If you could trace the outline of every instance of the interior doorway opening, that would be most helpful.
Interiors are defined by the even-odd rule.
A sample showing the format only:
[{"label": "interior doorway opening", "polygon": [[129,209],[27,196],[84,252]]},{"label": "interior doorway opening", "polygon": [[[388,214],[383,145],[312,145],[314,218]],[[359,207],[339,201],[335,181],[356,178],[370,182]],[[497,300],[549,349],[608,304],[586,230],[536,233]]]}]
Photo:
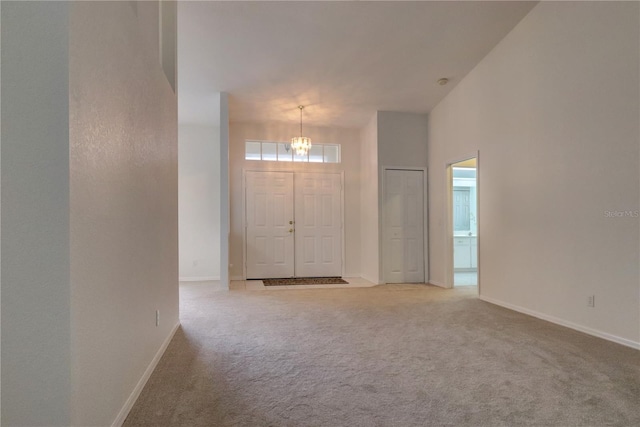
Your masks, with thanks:
[{"label": "interior doorway opening", "polygon": [[449,185],[451,202],[450,207],[450,236],[452,243],[452,286],[478,286],[478,196],[477,175],[478,167],[477,156],[450,164]]}]

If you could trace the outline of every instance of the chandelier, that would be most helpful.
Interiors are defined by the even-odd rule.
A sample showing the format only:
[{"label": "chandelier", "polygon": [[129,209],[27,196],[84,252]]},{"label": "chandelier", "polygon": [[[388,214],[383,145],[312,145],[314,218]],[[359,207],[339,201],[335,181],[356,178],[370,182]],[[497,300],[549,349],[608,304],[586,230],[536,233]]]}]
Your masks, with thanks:
[{"label": "chandelier", "polygon": [[301,156],[305,156],[308,152],[312,145],[311,143],[311,139],[307,137],[302,136],[302,111],[305,107],[301,105],[298,107],[300,111],[300,136],[293,137],[291,141],[291,146],[295,151],[296,155]]}]

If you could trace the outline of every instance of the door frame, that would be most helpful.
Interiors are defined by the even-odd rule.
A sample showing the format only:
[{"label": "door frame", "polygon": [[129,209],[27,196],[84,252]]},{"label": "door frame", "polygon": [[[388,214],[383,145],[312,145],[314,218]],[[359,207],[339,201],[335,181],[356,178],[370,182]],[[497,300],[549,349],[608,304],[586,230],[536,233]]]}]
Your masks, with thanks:
[{"label": "door frame", "polygon": [[386,283],[386,273],[385,269],[386,255],[386,233],[384,225],[386,222],[386,210],[384,207],[384,202],[386,194],[386,188],[385,186],[387,170],[420,171],[423,173],[423,253],[424,283],[429,283],[429,246],[428,242],[429,238],[428,225],[428,179],[427,174],[428,170],[426,167],[384,166],[381,167],[382,172],[381,187],[382,191],[379,200],[379,210],[381,217],[379,224],[379,235],[381,236],[380,255],[380,277],[382,283]]},{"label": "door frame", "polygon": [[[247,187],[246,172],[260,172],[264,173],[277,172],[293,173],[293,185],[294,221],[295,219],[295,184],[296,174],[308,173],[327,174],[339,174],[341,186],[340,202],[341,234],[341,274],[343,278],[345,276],[346,260],[345,223],[345,199],[344,170],[340,171],[325,171],[314,168],[302,171],[298,171],[291,169],[277,169],[255,168],[242,168],[242,195],[241,199],[242,223],[242,280],[247,280],[247,229],[246,206],[246,191]],[[294,243],[294,274],[295,272],[295,245]]]},{"label": "door frame", "polygon": [[445,166],[446,178],[445,182],[446,206],[446,215],[445,248],[446,252],[445,273],[445,288],[454,288],[454,259],[453,216],[453,176],[452,169],[454,164],[474,158],[476,159],[476,218],[477,228],[476,245],[477,267],[477,287],[478,295],[480,295],[481,285],[481,261],[480,246],[481,234],[480,195],[480,155],[479,150],[460,157],[453,158],[446,162]]}]

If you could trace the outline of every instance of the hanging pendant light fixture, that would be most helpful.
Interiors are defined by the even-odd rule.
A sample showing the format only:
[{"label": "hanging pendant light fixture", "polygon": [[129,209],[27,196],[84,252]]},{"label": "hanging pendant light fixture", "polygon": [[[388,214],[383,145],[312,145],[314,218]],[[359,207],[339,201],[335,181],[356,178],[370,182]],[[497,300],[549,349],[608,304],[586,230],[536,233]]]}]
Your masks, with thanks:
[{"label": "hanging pendant light fixture", "polygon": [[307,155],[308,152],[312,145],[311,143],[311,139],[307,137],[302,136],[302,111],[305,107],[301,105],[298,107],[300,111],[300,136],[293,137],[291,141],[291,146],[295,151],[296,155],[301,156]]}]

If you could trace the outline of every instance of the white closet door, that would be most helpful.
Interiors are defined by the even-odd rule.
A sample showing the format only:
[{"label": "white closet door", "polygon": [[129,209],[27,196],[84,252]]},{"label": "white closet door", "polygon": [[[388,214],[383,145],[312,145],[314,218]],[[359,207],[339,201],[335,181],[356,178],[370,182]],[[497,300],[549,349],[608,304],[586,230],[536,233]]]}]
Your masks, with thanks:
[{"label": "white closet door", "polygon": [[385,281],[389,283],[423,283],[425,279],[424,264],[424,183],[422,171],[408,170],[385,170],[384,193],[384,245],[383,249]]},{"label": "white closet door", "polygon": [[293,222],[294,218],[293,207],[293,174],[285,172],[246,172],[246,270],[248,279],[271,278],[281,278],[294,276],[294,245]]},{"label": "white closet door", "polygon": [[295,239],[296,261],[295,274],[299,277],[326,277],[342,275],[342,249],[341,174],[303,173],[296,173],[295,178]]}]

